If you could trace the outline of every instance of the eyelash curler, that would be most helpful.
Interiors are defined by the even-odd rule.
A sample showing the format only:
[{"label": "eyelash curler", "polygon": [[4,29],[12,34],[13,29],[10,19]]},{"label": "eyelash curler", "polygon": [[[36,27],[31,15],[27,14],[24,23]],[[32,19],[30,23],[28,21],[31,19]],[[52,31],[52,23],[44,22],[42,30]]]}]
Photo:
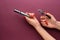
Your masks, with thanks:
[{"label": "eyelash curler", "polygon": [[[38,12],[45,16],[47,16],[50,20],[51,18],[51,17],[45,13],[46,12],[40,9],[38,9]],[[48,25],[47,19],[46,21],[43,21]]]},{"label": "eyelash curler", "polygon": [[42,13],[40,14],[47,16],[50,20],[51,18],[51,17],[45,13],[46,12],[41,9],[38,9],[38,12]]}]

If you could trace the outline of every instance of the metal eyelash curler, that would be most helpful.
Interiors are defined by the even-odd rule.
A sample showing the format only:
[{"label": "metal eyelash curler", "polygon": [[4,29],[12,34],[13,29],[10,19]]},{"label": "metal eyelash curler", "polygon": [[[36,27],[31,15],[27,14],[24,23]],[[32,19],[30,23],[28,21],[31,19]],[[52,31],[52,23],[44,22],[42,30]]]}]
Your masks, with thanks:
[{"label": "metal eyelash curler", "polygon": [[38,12],[42,13],[40,14],[47,16],[50,20],[51,18],[51,17],[45,13],[46,12],[41,9],[38,9]]},{"label": "metal eyelash curler", "polygon": [[[38,9],[38,13],[39,12],[43,15],[47,16],[50,20],[51,18],[51,17],[45,13],[46,12],[40,9]],[[48,24],[47,20],[43,21],[48,25]]]}]

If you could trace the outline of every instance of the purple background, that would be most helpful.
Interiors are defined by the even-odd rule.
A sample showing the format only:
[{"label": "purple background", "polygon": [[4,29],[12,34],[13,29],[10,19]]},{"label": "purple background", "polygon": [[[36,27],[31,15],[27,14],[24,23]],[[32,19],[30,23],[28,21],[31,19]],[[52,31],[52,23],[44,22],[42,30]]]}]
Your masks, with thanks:
[{"label": "purple background", "polygon": [[[39,8],[49,12],[53,14],[56,18],[58,20],[60,20],[60,0],[0,0],[0,40],[42,40],[41,36],[38,34],[34,28],[31,28],[33,27],[29,25],[24,18],[24,17],[12,11],[16,8],[22,11],[27,12],[33,12],[37,15],[36,16],[38,19],[39,20],[40,15],[37,10],[39,9]],[[53,29],[49,29],[45,28],[50,34],[58,40],[60,40],[60,31],[54,29],[53,31]]]}]

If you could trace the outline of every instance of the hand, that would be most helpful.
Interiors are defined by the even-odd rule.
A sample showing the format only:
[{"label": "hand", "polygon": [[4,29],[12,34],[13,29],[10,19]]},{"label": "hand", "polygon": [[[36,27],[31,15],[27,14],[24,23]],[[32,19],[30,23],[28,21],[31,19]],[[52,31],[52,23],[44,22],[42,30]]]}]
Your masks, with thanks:
[{"label": "hand", "polygon": [[27,22],[35,28],[38,33],[42,36],[44,40],[55,40],[55,38],[50,35],[43,27],[41,27],[40,23],[39,23],[34,14],[35,13],[28,13],[30,17],[31,15],[32,17],[33,18],[25,17],[25,18]]},{"label": "hand", "polygon": [[56,29],[60,30],[60,21],[57,21],[56,25],[57,23],[57,25]]},{"label": "hand", "polygon": [[40,26],[40,24],[36,18],[34,14],[35,13],[27,13],[31,16],[33,17],[31,18],[25,16],[26,21],[31,25],[34,27],[39,26]]},{"label": "hand", "polygon": [[[49,13],[47,13],[45,14],[51,17],[51,19],[50,19],[46,16],[42,16],[40,17],[41,21],[41,24],[46,27],[51,28],[56,28],[57,27],[57,23],[56,25],[57,21],[53,15]],[[47,21],[48,24],[46,24]],[[45,23],[45,21],[46,21],[46,22]]]}]

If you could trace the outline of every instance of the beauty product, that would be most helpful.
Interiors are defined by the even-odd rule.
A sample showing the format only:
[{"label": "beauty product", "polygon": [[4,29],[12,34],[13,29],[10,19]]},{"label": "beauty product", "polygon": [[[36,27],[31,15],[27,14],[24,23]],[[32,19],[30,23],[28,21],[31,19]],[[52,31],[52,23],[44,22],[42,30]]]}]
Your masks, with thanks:
[{"label": "beauty product", "polygon": [[45,13],[45,11],[41,9],[38,9],[38,13],[39,12],[43,15],[47,16],[50,20],[51,18],[51,17]]},{"label": "beauty product", "polygon": [[15,12],[24,16],[31,17],[29,15],[16,9],[14,9],[14,13]]}]

